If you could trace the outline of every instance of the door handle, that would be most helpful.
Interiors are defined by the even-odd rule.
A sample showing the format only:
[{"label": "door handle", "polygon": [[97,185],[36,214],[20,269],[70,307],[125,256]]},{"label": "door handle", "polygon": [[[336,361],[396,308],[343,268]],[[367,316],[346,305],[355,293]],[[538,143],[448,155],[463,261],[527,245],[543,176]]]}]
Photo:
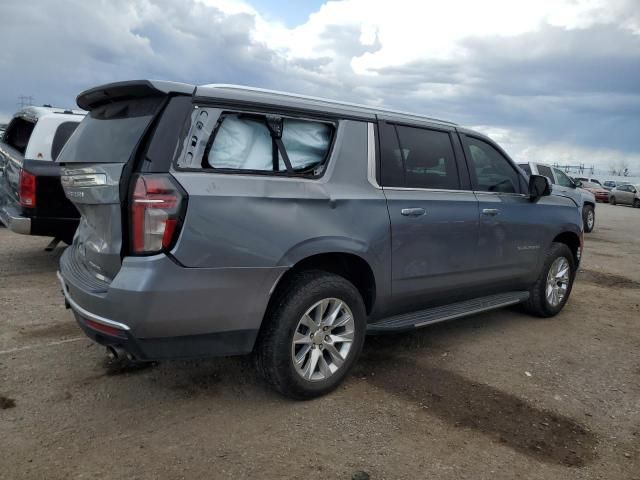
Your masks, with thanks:
[{"label": "door handle", "polygon": [[484,215],[491,216],[495,216],[499,214],[499,210],[497,209],[492,209],[486,208],[482,210],[482,214]]},{"label": "door handle", "polygon": [[426,212],[424,208],[403,208],[400,213],[404,216],[418,217],[426,214]]}]

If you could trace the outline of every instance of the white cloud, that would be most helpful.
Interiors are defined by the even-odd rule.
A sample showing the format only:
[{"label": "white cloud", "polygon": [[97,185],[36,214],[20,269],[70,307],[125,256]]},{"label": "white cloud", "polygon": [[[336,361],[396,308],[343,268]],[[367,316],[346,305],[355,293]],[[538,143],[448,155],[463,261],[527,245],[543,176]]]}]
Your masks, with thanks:
[{"label": "white cloud", "polygon": [[640,129],[640,11],[637,0],[487,0],[409,1],[348,0],[326,2],[302,24],[290,29],[281,22],[260,15],[248,0],[67,0],[53,7],[48,0],[1,0],[0,69],[4,74],[0,94],[0,118],[14,108],[17,95],[34,95],[39,103],[55,103],[70,107],[76,92],[100,83],[137,78],[157,78],[195,83],[241,83],[418,112],[463,123],[486,125],[515,156],[529,159],[580,158],[590,161],[625,155],[640,167],[637,133]]},{"label": "white cloud", "polygon": [[249,12],[256,17],[255,38],[285,54],[290,58],[316,58],[328,55],[341,55],[339,51],[328,49],[323,36],[329,27],[356,27],[361,31],[360,40],[363,45],[371,45],[378,39],[381,47],[374,52],[367,52],[351,59],[351,66],[356,74],[372,73],[381,68],[400,65],[423,59],[450,59],[467,53],[460,43],[465,38],[490,36],[511,37],[538,30],[544,24],[569,29],[584,29],[600,24],[616,24],[640,34],[640,9],[635,1],[620,0],[485,0],[481,2],[464,0],[433,1],[397,0],[355,0],[329,1],[309,17],[305,24],[289,29],[282,24],[267,21],[251,7],[244,2],[233,0],[199,0],[209,5],[213,5],[228,13]]}]

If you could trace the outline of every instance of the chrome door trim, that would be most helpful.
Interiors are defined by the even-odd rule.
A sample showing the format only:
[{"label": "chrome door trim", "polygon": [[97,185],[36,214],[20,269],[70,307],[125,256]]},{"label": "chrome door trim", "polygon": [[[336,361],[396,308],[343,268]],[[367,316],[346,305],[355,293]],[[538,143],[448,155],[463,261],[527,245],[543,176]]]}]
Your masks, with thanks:
[{"label": "chrome door trim", "polygon": [[374,123],[368,123],[367,130],[367,150],[368,168],[367,177],[370,184],[377,189],[383,189],[378,183],[376,177],[376,160],[375,137]]}]

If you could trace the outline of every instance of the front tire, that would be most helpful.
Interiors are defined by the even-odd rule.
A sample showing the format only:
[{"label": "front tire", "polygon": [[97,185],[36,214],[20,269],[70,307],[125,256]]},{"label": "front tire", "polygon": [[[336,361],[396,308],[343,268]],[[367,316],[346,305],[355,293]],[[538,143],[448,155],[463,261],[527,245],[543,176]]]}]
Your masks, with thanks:
[{"label": "front tire", "polygon": [[639,199],[635,199],[633,203],[633,207],[636,208],[640,208],[640,201]]},{"label": "front tire", "polygon": [[616,205],[616,200],[614,196],[610,196],[609,201],[610,204],[612,205]]},{"label": "front tire", "polygon": [[557,315],[562,309],[569,298],[575,277],[576,269],[576,263],[572,252],[566,244],[553,242],[548,252],[540,275],[530,290],[530,297],[524,304],[525,309],[533,315],[545,318]]},{"label": "front tire", "polygon": [[322,271],[306,271],[292,278],[274,300],[265,317],[264,324],[256,346],[255,357],[257,370],[267,383],[283,395],[296,399],[310,399],[329,393],[343,381],[355,363],[362,349],[366,328],[366,312],[363,300],[355,286],[341,276]]},{"label": "front tire", "polygon": [[588,233],[592,232],[594,228],[595,224],[595,210],[593,206],[589,205],[585,205],[583,209],[583,219],[584,231]]}]

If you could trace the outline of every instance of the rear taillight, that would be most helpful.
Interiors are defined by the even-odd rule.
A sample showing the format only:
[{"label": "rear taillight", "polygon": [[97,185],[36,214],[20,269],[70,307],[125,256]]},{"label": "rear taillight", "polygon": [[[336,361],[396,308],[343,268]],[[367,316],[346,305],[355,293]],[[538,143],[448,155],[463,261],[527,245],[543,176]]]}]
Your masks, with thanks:
[{"label": "rear taillight", "polygon": [[32,208],[36,206],[36,178],[37,177],[21,168],[19,179],[19,202],[21,206]]},{"label": "rear taillight", "polygon": [[136,178],[132,197],[131,210],[131,229],[132,249],[133,253],[154,253],[170,248],[178,234],[178,227],[183,206],[186,200],[184,196],[168,175],[141,175]]}]

